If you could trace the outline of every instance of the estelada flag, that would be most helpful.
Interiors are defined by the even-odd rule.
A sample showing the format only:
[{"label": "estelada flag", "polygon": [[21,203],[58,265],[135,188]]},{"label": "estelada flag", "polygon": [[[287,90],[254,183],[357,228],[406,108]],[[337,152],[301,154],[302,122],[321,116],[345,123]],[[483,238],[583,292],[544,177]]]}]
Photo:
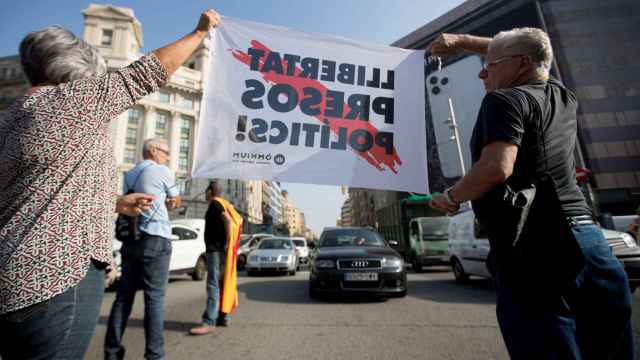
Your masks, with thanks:
[{"label": "estelada flag", "polygon": [[231,203],[220,197],[214,197],[221,204],[222,204],[227,214],[231,219],[231,233],[230,242],[227,247],[225,266],[223,281],[220,297],[220,312],[228,314],[232,312],[238,306],[237,285],[237,255],[243,220],[241,216],[235,209]]}]

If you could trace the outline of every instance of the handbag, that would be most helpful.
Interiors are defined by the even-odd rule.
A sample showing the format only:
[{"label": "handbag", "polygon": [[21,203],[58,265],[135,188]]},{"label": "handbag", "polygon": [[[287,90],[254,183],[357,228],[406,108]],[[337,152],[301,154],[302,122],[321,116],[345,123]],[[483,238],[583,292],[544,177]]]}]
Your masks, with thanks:
[{"label": "handbag", "polygon": [[[141,232],[139,229],[139,216],[130,216],[123,214],[118,214],[115,225],[115,238],[124,243],[131,243],[139,240],[141,236]],[[134,193],[135,186],[137,185],[139,179],[143,172],[150,165],[146,165],[139,173],[132,187],[129,186],[126,180],[126,175],[124,180],[127,188],[126,196],[127,195]]]}]

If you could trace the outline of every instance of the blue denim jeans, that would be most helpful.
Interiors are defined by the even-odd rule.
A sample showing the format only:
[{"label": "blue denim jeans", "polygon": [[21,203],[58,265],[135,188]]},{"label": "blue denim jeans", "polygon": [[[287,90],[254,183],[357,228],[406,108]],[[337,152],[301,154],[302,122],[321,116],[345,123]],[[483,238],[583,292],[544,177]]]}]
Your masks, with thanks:
[{"label": "blue denim jeans", "polygon": [[91,262],[86,276],[80,283],[61,294],[43,302],[0,316],[0,356],[3,360],[22,359],[83,359],[92,337],[97,323],[104,292],[104,269]]},{"label": "blue denim jeans", "polygon": [[[634,338],[631,320],[631,296],[625,271],[611,250],[599,227],[592,225],[574,226],[572,230],[585,257],[586,266],[569,289],[563,295],[556,295],[542,288],[528,289],[526,284],[515,284],[504,274],[497,273],[494,277],[497,295],[497,317],[507,349],[512,359],[634,359]],[[544,266],[544,251],[553,251],[553,246],[540,250],[540,266]]]},{"label": "blue denim jeans", "polygon": [[122,273],[115,300],[110,313],[104,346],[105,359],[123,359],[125,350],[121,343],[137,290],[142,289],[144,293],[144,324],[146,345],[145,350],[145,359],[161,359],[165,357],[163,332],[164,324],[164,303],[169,271],[169,265],[172,247],[170,239],[144,234],[140,240],[134,243],[123,244],[122,251]]},{"label": "blue denim jeans", "polygon": [[[209,325],[215,325],[219,316],[220,302],[220,287],[222,284],[224,269],[224,257],[226,254],[222,252],[207,252],[206,256],[207,272],[208,270],[206,287],[207,289],[207,302],[205,310],[202,316],[202,322]],[[229,314],[223,314],[225,320],[230,320]]]}]

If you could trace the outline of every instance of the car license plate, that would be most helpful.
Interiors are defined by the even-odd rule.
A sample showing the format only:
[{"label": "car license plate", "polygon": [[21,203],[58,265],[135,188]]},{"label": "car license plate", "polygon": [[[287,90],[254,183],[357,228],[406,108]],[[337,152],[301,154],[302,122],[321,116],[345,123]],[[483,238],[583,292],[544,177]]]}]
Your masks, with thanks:
[{"label": "car license plate", "polygon": [[346,273],[345,276],[345,281],[377,281],[378,279],[378,274],[376,273]]}]

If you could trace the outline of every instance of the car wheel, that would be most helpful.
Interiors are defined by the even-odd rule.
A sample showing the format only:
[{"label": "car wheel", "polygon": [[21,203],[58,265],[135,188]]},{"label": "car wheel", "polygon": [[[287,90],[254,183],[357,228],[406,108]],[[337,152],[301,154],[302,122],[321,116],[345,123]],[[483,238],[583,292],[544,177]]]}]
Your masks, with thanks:
[{"label": "car wheel", "polygon": [[246,258],[245,255],[239,255],[237,261],[237,270],[241,271],[244,270],[246,262]]},{"label": "car wheel", "polygon": [[422,266],[422,264],[416,259],[415,258],[412,262],[412,265],[414,272],[419,273],[420,273],[423,271]]},{"label": "car wheel", "polygon": [[461,263],[458,259],[453,259],[452,262],[452,270],[454,274],[456,281],[460,282],[464,282],[468,280],[469,279],[469,275],[465,272],[463,267]]},{"label": "car wheel", "polygon": [[206,259],[202,256],[200,257],[199,257],[197,261],[194,269],[192,273],[191,274],[192,279],[195,281],[199,281],[203,280],[207,272],[206,263]]},{"label": "car wheel", "polygon": [[289,275],[291,276],[295,276],[296,274],[296,269],[289,271]]}]

